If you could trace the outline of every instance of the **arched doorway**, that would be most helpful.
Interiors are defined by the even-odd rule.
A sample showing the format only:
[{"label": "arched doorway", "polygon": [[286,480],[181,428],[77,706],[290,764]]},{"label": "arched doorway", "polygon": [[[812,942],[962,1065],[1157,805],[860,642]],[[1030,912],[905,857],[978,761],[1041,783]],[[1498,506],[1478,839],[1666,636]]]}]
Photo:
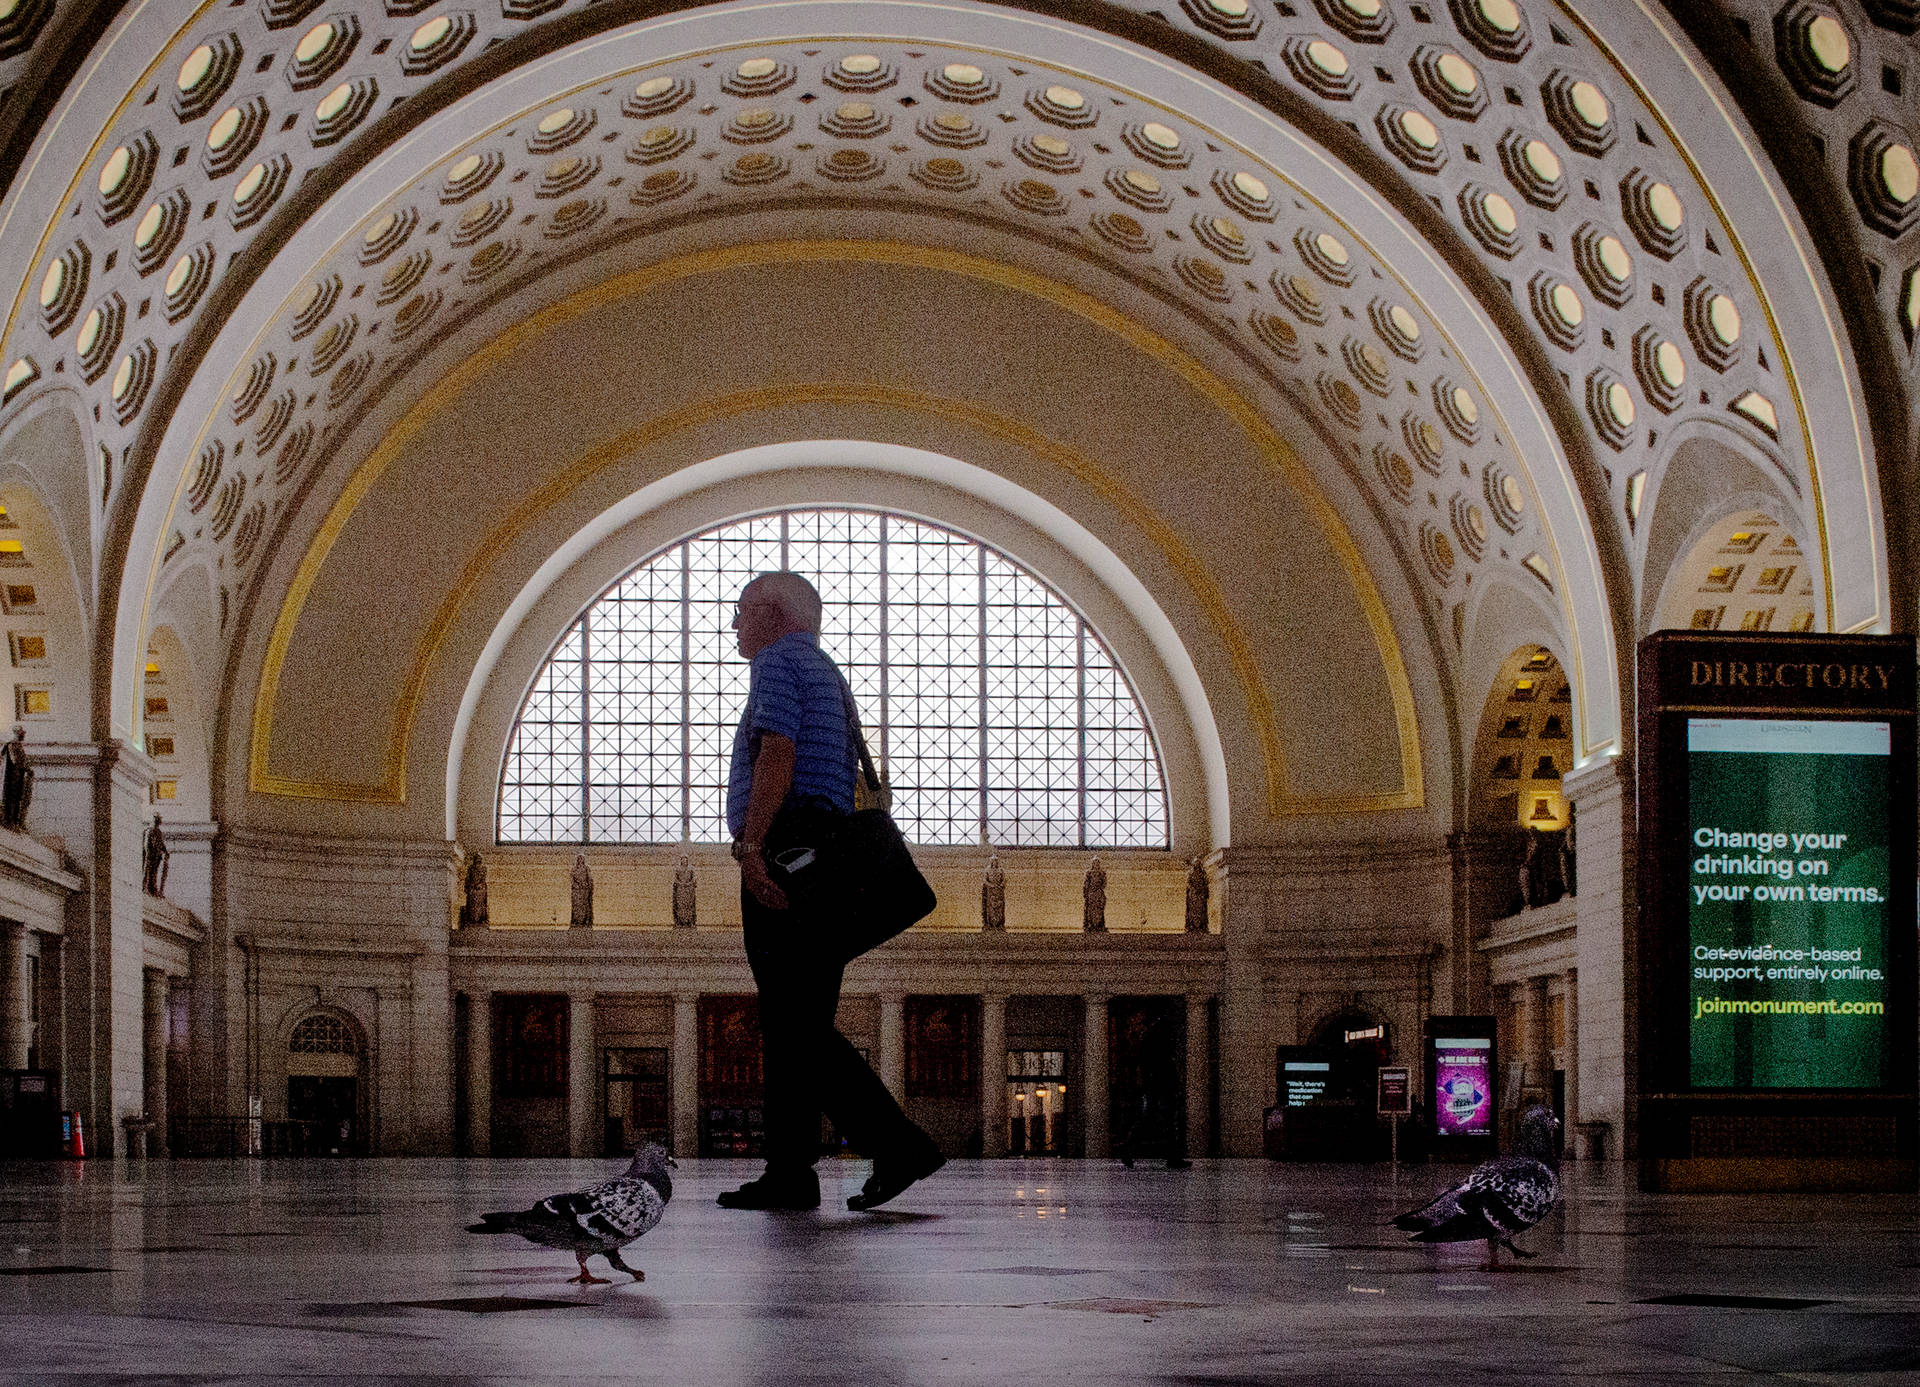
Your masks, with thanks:
[{"label": "arched doorway", "polygon": [[303,1154],[344,1155],[364,1154],[365,1139],[363,1067],[363,1051],[354,1028],[343,1017],[327,1012],[317,1012],[302,1019],[289,1036],[287,1117],[295,1126],[295,1148]]}]

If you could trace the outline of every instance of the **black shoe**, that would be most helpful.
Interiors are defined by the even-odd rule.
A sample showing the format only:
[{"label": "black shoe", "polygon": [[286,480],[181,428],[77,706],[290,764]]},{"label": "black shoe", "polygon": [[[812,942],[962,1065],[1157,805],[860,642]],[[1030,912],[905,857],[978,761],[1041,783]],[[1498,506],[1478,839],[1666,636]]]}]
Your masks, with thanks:
[{"label": "black shoe", "polygon": [[817,1176],[810,1170],[803,1176],[782,1176],[764,1175],[735,1189],[722,1192],[715,1201],[723,1208],[780,1211],[803,1211],[817,1209],[821,1200]]},{"label": "black shoe", "polygon": [[847,1205],[850,1210],[863,1211],[875,1208],[896,1197],[914,1183],[931,1175],[945,1164],[945,1158],[931,1144],[912,1156],[876,1159],[873,1174],[865,1181],[861,1193],[848,1199]]},{"label": "black shoe", "polygon": [[1192,1168],[1192,1161],[1182,1157],[1172,1157],[1167,1160],[1167,1170],[1187,1170]]}]

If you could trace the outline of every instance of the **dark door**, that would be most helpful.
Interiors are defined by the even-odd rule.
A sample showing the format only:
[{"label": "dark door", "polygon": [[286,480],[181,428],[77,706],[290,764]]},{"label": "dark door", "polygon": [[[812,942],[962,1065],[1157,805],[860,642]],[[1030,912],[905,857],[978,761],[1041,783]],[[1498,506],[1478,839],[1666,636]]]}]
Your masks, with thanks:
[{"label": "dark door", "polygon": [[311,1154],[352,1155],[357,1147],[357,1078],[348,1077],[293,1076],[289,1078],[288,1115],[293,1122],[311,1123]]}]

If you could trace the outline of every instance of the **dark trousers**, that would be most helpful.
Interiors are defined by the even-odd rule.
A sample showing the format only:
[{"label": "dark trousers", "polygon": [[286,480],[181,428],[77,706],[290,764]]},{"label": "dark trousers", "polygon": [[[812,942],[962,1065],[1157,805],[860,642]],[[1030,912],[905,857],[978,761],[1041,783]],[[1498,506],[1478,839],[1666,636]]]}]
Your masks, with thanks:
[{"label": "dark trousers", "polygon": [[907,1117],[874,1070],[835,1025],[844,965],[820,949],[817,909],[769,910],[742,888],[745,948],[759,994],[768,1172],[793,1175],[812,1167],[820,1151],[820,1117],[824,1111],[838,1133],[862,1153],[881,1160],[917,1154],[932,1140]]}]

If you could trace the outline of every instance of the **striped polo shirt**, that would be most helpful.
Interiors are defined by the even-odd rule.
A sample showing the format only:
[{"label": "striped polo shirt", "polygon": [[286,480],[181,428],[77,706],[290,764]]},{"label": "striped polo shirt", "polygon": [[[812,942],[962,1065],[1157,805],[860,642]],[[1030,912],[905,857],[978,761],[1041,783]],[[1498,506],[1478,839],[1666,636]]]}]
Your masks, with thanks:
[{"label": "striped polo shirt", "polygon": [[752,764],[759,734],[769,732],[793,740],[796,750],[793,784],[788,798],[819,798],[846,813],[853,810],[858,753],[847,722],[840,675],[832,659],[819,648],[817,634],[791,631],[760,651],[750,662],[748,700],[733,741],[727,796],[727,817],[730,833],[737,838],[742,833],[750,795]]}]

